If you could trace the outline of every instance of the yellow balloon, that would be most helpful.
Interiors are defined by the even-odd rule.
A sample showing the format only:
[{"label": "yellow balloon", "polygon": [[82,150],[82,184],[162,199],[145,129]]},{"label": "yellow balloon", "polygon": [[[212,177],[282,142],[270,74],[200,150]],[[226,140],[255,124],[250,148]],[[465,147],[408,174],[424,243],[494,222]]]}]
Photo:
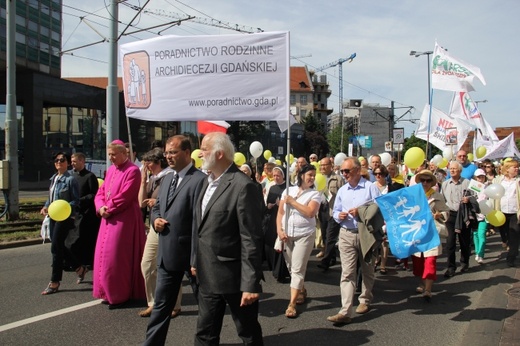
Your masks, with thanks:
[{"label": "yellow balloon", "polygon": [[419,167],[424,162],[425,158],[425,154],[423,150],[421,148],[417,147],[413,147],[409,149],[405,152],[404,158],[404,162],[407,167],[410,168],[414,169]]},{"label": "yellow balloon", "polygon": [[474,160],[474,156],[473,153],[468,153],[467,155],[467,159],[470,161],[473,161]]},{"label": "yellow balloon", "polygon": [[196,160],[198,159],[201,152],[201,150],[200,149],[196,149],[192,151],[191,156],[192,159]]},{"label": "yellow balloon", "polygon": [[201,167],[203,162],[202,158],[196,157],[198,158],[193,158],[194,162],[195,168],[197,168],[197,169]]},{"label": "yellow balloon", "polygon": [[281,166],[282,164],[281,160],[277,159],[278,160],[275,160],[276,165]]},{"label": "yellow balloon", "polygon": [[55,221],[63,221],[67,219],[71,214],[72,210],[70,205],[67,201],[63,200],[59,199],[61,200],[56,200],[49,205],[48,210],[48,214],[51,219]]},{"label": "yellow balloon", "polygon": [[326,177],[320,173],[317,173],[315,177],[315,182],[316,188],[318,191],[322,191],[325,190],[326,186]]},{"label": "yellow balloon", "polygon": [[362,156],[359,156],[358,159],[359,163],[360,162],[364,160],[366,159]]},{"label": "yellow balloon", "polygon": [[241,166],[242,165],[246,162],[246,158],[245,157],[242,153],[238,152],[236,152],[234,156],[234,162],[237,166]]},{"label": "yellow balloon", "polygon": [[294,156],[291,154],[285,156],[285,160],[288,164],[292,164],[294,160]]},{"label": "yellow balloon", "polygon": [[265,150],[263,154],[263,155],[266,160],[270,160],[268,159],[272,156],[272,152],[269,150]]},{"label": "yellow balloon", "polygon": [[316,169],[317,172],[321,171],[320,170],[320,166],[319,162],[311,162],[311,166],[312,164]]},{"label": "yellow balloon", "polygon": [[100,178],[97,178],[98,183],[98,187],[100,187],[104,182],[104,180]]},{"label": "yellow balloon", "polygon": [[485,156],[487,152],[487,151],[486,147],[482,146],[481,146],[479,147],[478,147],[476,151],[476,155],[477,159],[479,159]]},{"label": "yellow balloon", "polygon": [[441,162],[438,164],[438,168],[444,169],[445,168],[446,168],[449,162],[446,158],[442,158]]},{"label": "yellow balloon", "polygon": [[496,210],[493,210],[487,214],[486,217],[487,221],[492,225],[496,227],[500,227],[501,226],[505,223],[506,219],[504,214],[500,211]]}]

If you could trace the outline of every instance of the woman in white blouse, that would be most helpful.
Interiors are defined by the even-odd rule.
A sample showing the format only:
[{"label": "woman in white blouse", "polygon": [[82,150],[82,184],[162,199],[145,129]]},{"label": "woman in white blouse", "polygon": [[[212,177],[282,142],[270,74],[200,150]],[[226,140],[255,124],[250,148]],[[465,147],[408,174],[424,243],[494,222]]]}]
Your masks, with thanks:
[{"label": "woman in white blouse", "polygon": [[[307,292],[304,287],[304,281],[308,260],[313,249],[316,229],[316,216],[320,206],[321,200],[321,194],[313,188],[316,174],[316,168],[311,165],[306,165],[297,173],[297,186],[293,186],[283,192],[277,216],[277,234],[284,244],[284,256],[291,276],[290,289],[290,301],[285,313],[286,317],[291,318],[297,317],[296,304],[303,304],[307,296]],[[286,214],[288,219],[286,223]]]},{"label": "woman in white blouse", "polygon": [[511,160],[504,162],[502,169],[502,175],[495,178],[493,182],[501,184],[505,188],[505,193],[499,202],[500,211],[505,215],[506,219],[505,223],[499,227],[501,238],[504,246],[509,248],[508,253],[506,258],[508,266],[513,267],[515,266],[515,260],[518,254],[518,249],[520,237],[520,228],[518,223],[520,210],[520,181],[518,177],[519,167],[519,162]]}]

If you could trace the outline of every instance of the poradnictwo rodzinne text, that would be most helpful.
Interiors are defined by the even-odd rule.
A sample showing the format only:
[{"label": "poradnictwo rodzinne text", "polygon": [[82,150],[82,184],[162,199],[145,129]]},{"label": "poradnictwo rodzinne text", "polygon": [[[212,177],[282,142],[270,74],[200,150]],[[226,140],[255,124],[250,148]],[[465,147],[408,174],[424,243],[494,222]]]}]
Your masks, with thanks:
[{"label": "poradnictwo rodzinne text", "polygon": [[[261,61],[252,61],[246,58],[244,61],[239,61],[214,63],[182,64],[174,64],[156,67],[155,72],[155,77],[162,76],[189,75],[204,74],[227,73],[244,72],[253,73],[276,72],[278,68],[277,62]],[[220,46],[196,47],[154,51],[154,60],[169,60],[205,57],[227,56],[231,57],[242,56],[246,57],[251,56],[273,56],[273,46],[269,45],[231,45],[229,46]]]}]

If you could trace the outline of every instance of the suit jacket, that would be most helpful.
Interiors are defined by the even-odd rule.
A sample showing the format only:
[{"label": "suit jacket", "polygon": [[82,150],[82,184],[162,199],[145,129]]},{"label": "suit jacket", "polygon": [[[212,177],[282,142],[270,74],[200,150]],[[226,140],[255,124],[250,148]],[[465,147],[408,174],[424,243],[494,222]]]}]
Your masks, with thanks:
[{"label": "suit jacket", "polygon": [[204,182],[197,204],[196,211],[197,231],[194,235],[195,253],[192,264],[197,270],[197,276],[201,289],[214,294],[228,294],[244,292],[261,293],[261,287],[260,282],[263,278],[262,269],[262,259],[263,237],[262,232],[263,198],[255,183],[233,164],[220,178],[219,184],[207,205],[203,216],[201,208],[204,195],[208,186],[207,178]]},{"label": "suit jacket", "polygon": [[192,166],[178,185],[176,189],[171,203],[167,203],[168,192],[175,174],[169,174],[164,177],[160,185],[156,203],[151,211],[151,217],[152,225],[157,218],[164,218],[170,223],[165,226],[163,231],[159,233],[157,265],[162,265],[168,271],[184,271],[189,270],[190,266],[191,242],[195,226],[194,217],[194,213],[196,202],[202,186],[202,182],[207,176]]}]

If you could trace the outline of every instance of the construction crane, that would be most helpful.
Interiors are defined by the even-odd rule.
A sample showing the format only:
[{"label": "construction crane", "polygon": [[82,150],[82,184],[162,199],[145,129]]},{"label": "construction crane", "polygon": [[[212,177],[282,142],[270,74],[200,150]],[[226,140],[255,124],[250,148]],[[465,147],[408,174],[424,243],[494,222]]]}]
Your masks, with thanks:
[{"label": "construction crane", "polygon": [[312,54],[305,54],[301,55],[295,56],[290,56],[290,59],[297,59],[309,57],[312,57]]},{"label": "construction crane", "polygon": [[356,53],[352,53],[348,58],[342,58],[338,60],[316,69],[316,72],[320,72],[331,67],[340,66],[338,67],[339,71],[339,112],[340,116],[341,134],[340,148],[343,149],[343,134],[344,130],[343,125],[343,68],[342,66],[344,62],[352,62],[355,57],[356,57]]},{"label": "construction crane", "polygon": [[141,7],[123,2],[122,4],[134,10],[139,11],[143,13],[161,16],[175,19],[180,20],[184,20],[188,19],[193,22],[204,25],[212,26],[240,32],[248,33],[263,32],[262,28],[256,28],[225,22],[211,18],[202,18],[184,15],[162,9],[145,9]]}]

